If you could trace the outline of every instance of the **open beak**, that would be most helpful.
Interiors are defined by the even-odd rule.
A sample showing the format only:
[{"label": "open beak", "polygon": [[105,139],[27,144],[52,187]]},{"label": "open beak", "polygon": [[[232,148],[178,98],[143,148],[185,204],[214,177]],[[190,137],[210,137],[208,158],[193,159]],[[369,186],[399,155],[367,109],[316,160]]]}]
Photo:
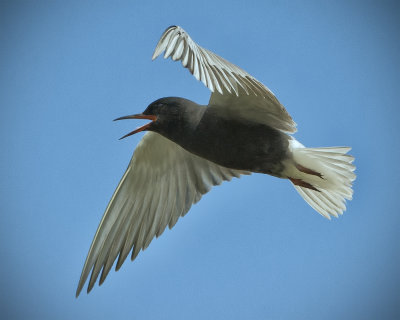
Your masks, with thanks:
[{"label": "open beak", "polygon": [[151,120],[153,121],[144,125],[125,135],[118,140],[120,140],[137,133],[148,129],[149,127],[157,118],[155,115],[148,115],[140,114],[137,114],[133,115],[125,116],[115,119],[114,120],[114,121],[128,119],[146,119]]}]

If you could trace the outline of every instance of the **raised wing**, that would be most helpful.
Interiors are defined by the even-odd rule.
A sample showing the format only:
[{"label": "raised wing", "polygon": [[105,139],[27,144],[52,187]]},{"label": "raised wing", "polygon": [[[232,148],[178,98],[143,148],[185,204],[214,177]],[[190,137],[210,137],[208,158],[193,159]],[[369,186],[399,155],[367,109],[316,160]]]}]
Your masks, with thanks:
[{"label": "raised wing", "polygon": [[180,217],[185,215],[193,204],[200,200],[201,196],[210,190],[212,186],[218,185],[224,180],[229,180],[233,177],[238,177],[242,174],[250,174],[247,172],[229,169],[191,154],[173,142],[156,133],[149,132],[143,138],[137,147],[129,165],[109,203],[97,230],[84,265],[76,294],[78,296],[87,278],[92,270],[87,291],[92,289],[101,271],[102,271],[99,282],[101,286],[117,257],[116,271],[120,268],[129,253],[133,249],[131,259],[134,260],[140,251],[145,249],[149,245],[153,238],[161,235],[168,224],[171,229]]},{"label": "raised wing", "polygon": [[241,116],[247,119],[272,126],[280,130],[292,133],[296,131],[296,124],[283,106],[269,89],[260,82],[245,71],[210,51],[196,44],[184,30],[178,26],[171,26],[165,30],[158,43],[153,54],[153,60],[165,51],[164,58],[170,57],[174,60],[180,60],[183,66],[189,70],[195,77],[206,85],[213,93],[211,96],[209,104],[227,107],[234,106],[231,111],[237,111],[237,107],[242,108]]}]

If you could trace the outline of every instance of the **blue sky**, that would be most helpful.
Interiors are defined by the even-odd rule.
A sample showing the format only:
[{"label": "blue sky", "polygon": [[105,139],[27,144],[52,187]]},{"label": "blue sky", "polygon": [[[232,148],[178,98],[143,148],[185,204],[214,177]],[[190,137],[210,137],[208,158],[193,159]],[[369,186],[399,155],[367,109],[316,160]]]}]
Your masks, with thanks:
[{"label": "blue sky", "polygon": [[[398,228],[400,221],[399,191],[400,183],[399,157],[398,100],[400,77],[399,5],[394,1],[196,1],[169,1],[1,1],[0,6],[0,142],[3,152],[0,162],[1,177],[0,254],[0,312],[5,319],[107,319],[111,317],[137,319],[385,319],[400,317],[400,243]],[[206,105],[209,91],[177,63],[150,58],[163,29],[173,24],[180,25],[200,44],[243,68],[269,87],[286,107],[298,125],[297,139],[309,147],[344,145],[352,146],[357,166],[354,198],[343,217],[329,221],[314,212],[300,197],[288,182],[260,174],[241,178],[214,188],[171,231],[167,231],[133,262],[127,261],[118,273],[112,271],[103,285],[75,299],[75,291],[88,249],[104,210],[142,134],[118,142],[120,137],[140,124],[132,121],[112,122],[115,117],[142,112],[151,101],[164,96],[182,96]]]}]

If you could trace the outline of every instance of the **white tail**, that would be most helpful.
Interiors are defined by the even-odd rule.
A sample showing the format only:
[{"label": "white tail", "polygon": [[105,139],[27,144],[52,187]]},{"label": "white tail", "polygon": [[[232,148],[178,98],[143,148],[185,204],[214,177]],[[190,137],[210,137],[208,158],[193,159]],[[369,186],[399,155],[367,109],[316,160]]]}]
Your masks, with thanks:
[{"label": "white tail", "polygon": [[309,205],[322,215],[329,219],[331,214],[336,217],[346,210],[345,200],[351,200],[353,192],[352,187],[352,183],[357,176],[353,173],[355,167],[352,163],[355,158],[346,153],[352,149],[348,147],[307,148],[306,148],[297,141],[293,139],[291,142],[292,159],[286,161],[284,175],[291,180],[294,186],[299,193]]}]

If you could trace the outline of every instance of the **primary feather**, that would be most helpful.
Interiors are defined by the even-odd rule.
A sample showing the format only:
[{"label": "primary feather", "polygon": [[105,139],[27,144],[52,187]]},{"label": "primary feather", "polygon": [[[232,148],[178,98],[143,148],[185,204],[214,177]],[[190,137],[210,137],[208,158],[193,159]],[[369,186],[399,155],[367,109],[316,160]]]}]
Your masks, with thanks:
[{"label": "primary feather", "polygon": [[154,237],[161,235],[168,225],[171,229],[180,217],[187,213],[192,204],[200,200],[201,196],[210,190],[212,186],[221,184],[224,180],[228,181],[243,174],[250,174],[247,172],[226,168],[192,154],[188,152],[175,143],[156,133],[149,132],[143,138],[137,147],[130,163],[107,207],[96,233],[83,268],[76,295],[80,293],[86,280],[92,271],[88,287],[88,292],[92,289],[101,271],[100,284],[105,279],[117,257],[118,261],[116,268],[119,269],[132,249],[132,260],[136,257],[140,250],[144,250]]}]

